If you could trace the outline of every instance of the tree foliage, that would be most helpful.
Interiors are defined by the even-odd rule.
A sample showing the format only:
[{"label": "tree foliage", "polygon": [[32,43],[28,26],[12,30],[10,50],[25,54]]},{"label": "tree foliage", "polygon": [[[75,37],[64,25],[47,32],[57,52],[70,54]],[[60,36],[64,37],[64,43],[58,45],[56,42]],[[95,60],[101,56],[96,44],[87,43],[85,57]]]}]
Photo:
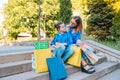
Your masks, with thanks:
[{"label": "tree foliage", "polygon": [[[38,0],[9,0],[7,5],[5,6],[5,10],[4,12],[5,16],[4,25],[8,30],[8,36],[13,38],[13,39],[17,38],[17,35],[21,32],[27,32],[31,33],[33,37],[36,36],[37,36],[38,24]],[[58,20],[57,14],[58,14],[59,9],[59,5],[58,0],[40,0],[40,6],[41,10],[40,11],[41,15],[40,16],[41,20],[40,25],[40,29],[44,31],[44,27],[46,27],[46,31],[47,35],[53,34],[54,30],[53,25],[56,20]],[[45,21],[45,25],[44,23]]]},{"label": "tree foliage", "polygon": [[120,41],[120,0],[114,0],[114,3],[112,5],[114,10],[116,11],[115,16],[112,20],[112,24],[113,24],[109,31],[110,31],[111,35],[110,38],[116,41]]},{"label": "tree foliage", "polygon": [[[40,0],[40,27],[41,31],[43,31],[45,30],[48,37],[53,36],[55,31],[53,24],[57,22],[59,20],[61,20],[66,23],[70,23],[69,22],[71,18],[72,12],[77,11],[79,12],[84,24],[84,27],[86,27],[86,31],[88,35],[90,35],[94,36],[99,39],[112,38],[116,40],[119,40],[120,38],[120,23],[119,25],[120,19],[120,7],[119,9],[120,4],[120,0]],[[6,29],[7,27],[8,31],[8,36],[14,38],[12,39],[16,39],[18,34],[21,32],[26,32],[31,33],[34,38],[35,35],[35,37],[37,36],[38,28],[38,0],[8,0],[8,4],[6,4],[4,12],[5,16],[5,19],[3,23]]]},{"label": "tree foliage", "polygon": [[[53,24],[56,23],[59,18],[58,19],[59,8],[60,10],[59,4],[60,6],[59,1],[60,0],[41,0],[41,6],[40,4],[41,8],[41,17],[40,15],[41,19],[41,24],[40,22],[41,26],[41,28],[43,31],[45,27],[46,31],[46,33],[48,37],[55,35],[54,34],[55,28],[54,30]],[[45,25],[44,23],[45,21]]]},{"label": "tree foliage", "polygon": [[120,15],[120,6],[119,8],[120,4],[120,0],[83,0],[85,1],[81,0],[80,4],[82,8],[81,10],[83,14],[83,17],[85,21],[83,22],[85,22],[86,30],[87,34],[90,35],[94,36],[99,39],[106,39],[119,40],[120,38],[119,39],[120,34],[119,36],[120,32],[120,23],[119,25],[120,19],[119,21]]},{"label": "tree foliage", "polygon": [[86,12],[85,10],[84,14],[87,15],[87,21],[86,19],[87,23],[87,28],[86,30],[88,35],[92,35],[99,39],[103,39],[107,38],[110,34],[109,30],[112,25],[112,19],[114,16],[114,9],[113,11],[111,4],[110,6],[109,0],[103,1],[105,0],[87,0],[86,3],[87,4],[83,7],[86,8]]},{"label": "tree foliage", "polygon": [[109,30],[111,34],[111,38],[114,40],[119,41],[120,39],[120,9],[115,15],[115,16],[112,20],[113,26],[109,29],[111,30]]},{"label": "tree foliage", "polygon": [[17,38],[17,35],[21,32],[27,32],[32,33],[33,37],[36,33],[35,34],[34,30],[37,25],[37,16],[38,18],[37,13],[38,10],[37,5],[37,0],[9,0],[7,5],[5,7],[5,12],[4,10],[5,16],[4,25],[8,30],[8,36],[12,37],[13,38]]},{"label": "tree foliage", "polygon": [[63,21],[65,23],[69,23],[71,18],[72,12],[72,7],[71,0],[59,0],[60,2],[60,6],[59,19]]}]

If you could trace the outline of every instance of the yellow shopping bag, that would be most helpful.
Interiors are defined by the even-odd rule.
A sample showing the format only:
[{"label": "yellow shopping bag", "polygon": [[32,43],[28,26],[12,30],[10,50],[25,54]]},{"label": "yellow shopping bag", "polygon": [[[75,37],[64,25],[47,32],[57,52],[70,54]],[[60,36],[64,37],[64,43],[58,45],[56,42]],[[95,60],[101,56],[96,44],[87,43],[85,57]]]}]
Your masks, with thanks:
[{"label": "yellow shopping bag", "polygon": [[72,47],[74,50],[74,52],[72,56],[68,59],[67,63],[74,66],[79,67],[81,67],[81,58],[82,52],[80,48],[81,47],[73,46]]},{"label": "yellow shopping bag", "polygon": [[42,49],[38,50],[34,50],[34,54],[35,66],[35,72],[39,73],[40,72],[44,72],[48,71],[47,63],[46,62],[46,58],[50,58],[51,56],[51,50],[49,49]]}]

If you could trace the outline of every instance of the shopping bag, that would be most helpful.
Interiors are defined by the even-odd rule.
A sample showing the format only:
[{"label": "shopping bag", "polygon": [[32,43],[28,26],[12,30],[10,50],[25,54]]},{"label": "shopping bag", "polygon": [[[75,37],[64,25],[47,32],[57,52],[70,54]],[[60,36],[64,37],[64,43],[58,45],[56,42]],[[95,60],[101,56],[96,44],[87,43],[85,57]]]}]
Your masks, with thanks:
[{"label": "shopping bag", "polygon": [[48,42],[34,42],[34,50],[45,49],[47,49],[49,46]]},{"label": "shopping bag", "polygon": [[80,48],[81,47],[74,46],[70,47],[73,48],[74,52],[73,54],[67,61],[68,64],[78,67],[81,67],[81,56],[82,52]]},{"label": "shopping bag", "polygon": [[45,72],[48,71],[47,63],[46,62],[46,58],[50,58],[51,56],[51,50],[49,49],[42,49],[38,50],[34,50],[34,54],[35,66],[35,72],[37,73],[41,72]]},{"label": "shopping bag", "polygon": [[97,55],[96,56],[93,52],[89,52],[91,53],[86,54],[87,57],[92,64],[93,64],[97,63],[99,59]]},{"label": "shopping bag", "polygon": [[31,61],[32,59],[32,71],[35,72],[35,64],[34,55],[33,53],[31,57],[32,57]]},{"label": "shopping bag", "polygon": [[50,80],[62,80],[66,78],[67,76],[66,70],[64,66],[64,64],[60,57],[51,57],[53,58],[48,58],[46,59],[48,67],[49,74]]},{"label": "shopping bag", "polygon": [[85,54],[86,52],[86,54],[90,52],[88,51],[94,51],[94,49],[86,44],[85,43],[81,43],[80,46],[80,47]]},{"label": "shopping bag", "polygon": [[94,64],[98,62],[98,58],[93,52],[93,48],[85,44],[80,45],[81,48],[87,57],[89,59],[90,63]]}]

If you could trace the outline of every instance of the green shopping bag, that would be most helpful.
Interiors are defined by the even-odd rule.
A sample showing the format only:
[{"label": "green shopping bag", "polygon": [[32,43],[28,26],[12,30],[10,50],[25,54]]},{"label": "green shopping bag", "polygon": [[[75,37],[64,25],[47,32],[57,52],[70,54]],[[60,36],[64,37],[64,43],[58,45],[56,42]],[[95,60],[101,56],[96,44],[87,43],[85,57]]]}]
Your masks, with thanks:
[{"label": "green shopping bag", "polygon": [[35,42],[34,45],[34,50],[45,49],[46,49],[50,46],[48,46],[48,42]]}]

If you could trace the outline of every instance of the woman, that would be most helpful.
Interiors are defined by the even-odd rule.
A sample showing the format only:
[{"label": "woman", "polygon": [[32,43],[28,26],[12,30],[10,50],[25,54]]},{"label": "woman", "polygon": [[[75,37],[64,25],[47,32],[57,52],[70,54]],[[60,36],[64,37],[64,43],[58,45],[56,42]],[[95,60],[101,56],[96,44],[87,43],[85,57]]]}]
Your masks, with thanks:
[{"label": "woman", "polygon": [[[82,22],[81,18],[79,16],[75,16],[71,19],[70,24],[67,25],[68,32],[71,34],[73,42],[73,44],[77,44],[75,45],[80,46],[79,42],[80,44],[80,42],[82,30],[83,29]],[[82,50],[82,66],[81,71],[87,73],[89,73],[90,74],[95,72],[95,69],[92,67],[94,66],[92,66],[88,63],[88,59],[84,52]]]}]

